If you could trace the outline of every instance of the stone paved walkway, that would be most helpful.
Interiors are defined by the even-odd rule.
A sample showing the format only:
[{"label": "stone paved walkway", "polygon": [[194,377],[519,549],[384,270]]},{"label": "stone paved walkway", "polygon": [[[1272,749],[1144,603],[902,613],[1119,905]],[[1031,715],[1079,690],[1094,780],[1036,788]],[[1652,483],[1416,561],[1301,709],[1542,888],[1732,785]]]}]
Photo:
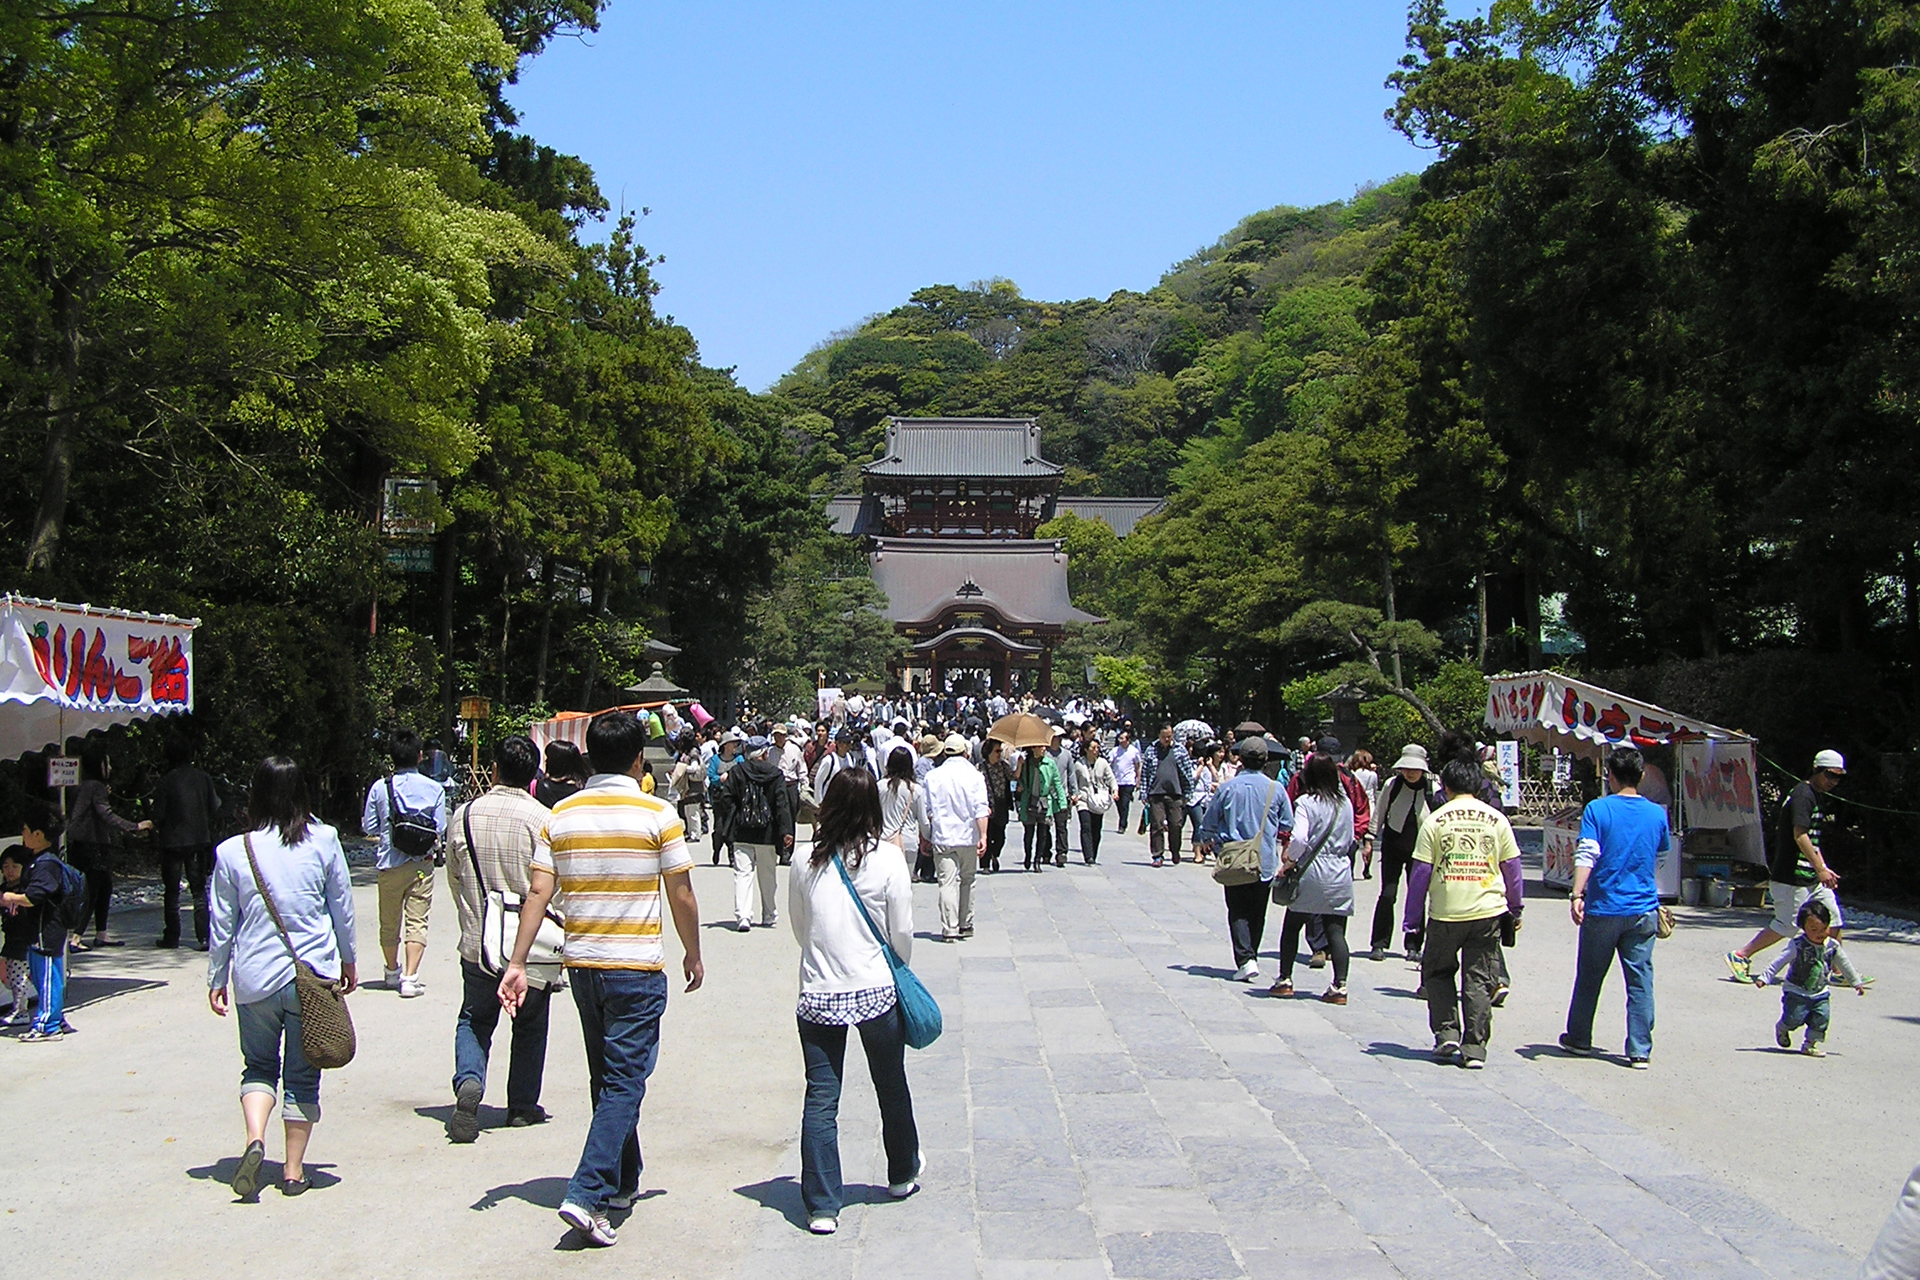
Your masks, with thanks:
[{"label": "stone paved walkway", "polygon": [[[1857,1266],[1837,1249],[1556,1084],[1499,1036],[1490,1069],[1474,1074],[1430,1061],[1423,1004],[1369,994],[1338,1010],[1306,998],[1282,1002],[1225,980],[1224,918],[1218,890],[1203,870],[1147,867],[1139,839],[1108,836],[1100,866],[981,878],[975,940],[955,947],[919,942],[914,967],[943,1003],[947,1035],[908,1064],[928,1170],[920,1195],[887,1203],[874,1102],[857,1051],[850,1055],[841,1136],[851,1198],[837,1237],[811,1238],[801,1227],[795,1148],[764,1182],[741,1190],[765,1205],[739,1274],[744,1279],[1013,1277],[1217,1278],[1526,1277],[1842,1277]],[[1318,993],[1324,973],[1296,973],[1303,993]],[[1278,947],[1278,911],[1268,924],[1267,953]]]}]

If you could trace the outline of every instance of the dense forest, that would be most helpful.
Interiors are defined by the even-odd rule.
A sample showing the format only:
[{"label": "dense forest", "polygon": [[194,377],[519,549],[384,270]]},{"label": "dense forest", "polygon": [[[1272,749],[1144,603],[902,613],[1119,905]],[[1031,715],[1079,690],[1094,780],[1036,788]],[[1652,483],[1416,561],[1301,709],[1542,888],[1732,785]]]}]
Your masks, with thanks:
[{"label": "dense forest", "polygon": [[[1910,782],[1920,637],[1915,348],[1920,251],[1920,16],[1885,0],[1789,7],[1746,0],[1504,0],[1481,18],[1415,2],[1390,123],[1433,154],[1428,168],[1321,207],[1256,213],[1143,289],[1096,300],[1037,302],[1006,280],[932,286],[815,349],[764,395],[703,364],[694,335],[659,315],[642,210],[611,209],[587,165],[524,134],[507,99],[519,67],[558,36],[595,27],[601,0],[273,0],[229,10],[168,0],[60,1],[0,16],[0,467],[22,500],[0,515],[0,544],[29,592],[201,616],[198,732],[227,769],[278,746],[349,790],[391,724],[446,727],[459,694],[492,696],[503,728],[557,707],[603,705],[644,671],[647,638],[682,646],[672,674],[711,701],[799,702],[814,674],[876,675],[892,645],[857,549],[827,534],[819,500],[855,488],[888,414],[1034,415],[1073,493],[1167,496],[1168,513],[1120,541],[1101,525],[1062,520],[1079,600],[1111,621],[1074,637],[1065,672],[1093,660],[1109,693],[1211,716],[1301,717],[1335,680],[1360,680],[1380,739],[1473,718],[1481,673],[1556,662],[1757,735],[1785,762],[1832,743],[1860,757],[1856,792],[1897,797]],[[426,542],[382,537],[382,496],[392,478],[433,482],[408,513]]]}]

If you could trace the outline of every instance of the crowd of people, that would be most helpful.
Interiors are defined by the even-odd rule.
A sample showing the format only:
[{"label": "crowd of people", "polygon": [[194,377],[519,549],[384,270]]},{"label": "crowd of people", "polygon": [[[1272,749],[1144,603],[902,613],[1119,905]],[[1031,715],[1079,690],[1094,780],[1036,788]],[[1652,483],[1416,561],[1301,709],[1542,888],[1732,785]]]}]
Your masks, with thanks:
[{"label": "crowd of people", "polygon": [[[912,955],[914,881],[935,883],[941,943],[973,938],[976,877],[1002,873],[1010,820],[1021,822],[1023,874],[1067,866],[1075,835],[1082,866],[1097,867],[1107,820],[1125,832],[1136,804],[1155,868],[1191,859],[1221,882],[1234,980],[1257,981],[1270,904],[1284,908],[1272,997],[1293,997],[1299,964],[1331,970],[1322,1003],[1349,1003],[1356,879],[1380,878],[1364,960],[1383,961],[1395,936],[1418,971],[1436,1058],[1473,1071],[1487,1063],[1494,1015],[1512,988],[1505,959],[1526,914],[1519,850],[1484,751],[1461,734],[1404,746],[1388,771],[1330,738],[1286,748],[1251,721],[1221,742],[1205,725],[1181,735],[1166,724],[1142,745],[1128,723],[1104,714],[1054,716],[1042,741],[1016,746],[991,733],[993,705],[855,707],[837,720],[671,725],[663,795],[643,751],[660,718],[608,712],[589,722],[584,747],[511,735],[494,745],[490,788],[458,807],[422,765],[433,749],[409,731],[391,736],[391,772],[368,787],[360,825],[374,843],[383,987],[418,998],[435,884],[443,873],[457,914],[461,997],[453,1037],[449,1141],[475,1142],[498,1019],[508,1014],[507,1125],[538,1125],[553,994],[570,989],[584,1037],[593,1114],[560,1214],[592,1244],[614,1244],[613,1213],[634,1203],[643,1163],[636,1128],[669,994],[663,931],[669,917],[681,944],[684,993],[705,981],[691,840],[731,863],[735,929],[778,925],[778,866],[790,864],[785,908],[800,949],[796,1027],[806,1066],[801,1189],[810,1231],[834,1231],[843,1199],[836,1126],[849,1027],[858,1030],[879,1101],[892,1197],[913,1195],[922,1171],[894,970]],[[231,1186],[244,1199],[259,1194],[270,1115],[280,1107],[285,1149],[279,1192],[300,1195],[323,1079],[304,1048],[300,976],[352,992],[359,984],[353,895],[340,833],[313,816],[300,766],[276,755],[254,769],[242,833],[213,845],[219,794],[178,747],[149,822],[136,824],[112,812],[104,758],[89,766],[73,819],[37,806],[0,860],[4,972],[23,1041],[44,1042],[73,1033],[62,1002],[68,954],[79,945],[109,946],[110,869],[94,837],[107,828],[157,827],[167,888],[160,947],[182,944],[180,879],[187,881],[194,943],[208,951],[209,1008],[238,1022],[244,1147]],[[1561,1049],[1593,1056],[1598,997],[1616,964],[1626,987],[1625,1059],[1639,1069],[1653,1059],[1655,942],[1669,926],[1654,870],[1671,839],[1665,807],[1639,793],[1646,765],[1638,749],[1622,745],[1606,756],[1607,791],[1583,813],[1569,909],[1579,942]],[[1846,773],[1840,754],[1825,750],[1779,808],[1772,866],[1775,920],[1726,960],[1738,980],[1783,988],[1776,1043],[1820,1057],[1831,1026],[1831,987],[1869,988],[1844,951],[1837,875],[1820,849],[1828,796]],[[1754,961],[1783,940],[1783,952],[1761,972]],[[907,718],[950,709],[952,720]]]}]

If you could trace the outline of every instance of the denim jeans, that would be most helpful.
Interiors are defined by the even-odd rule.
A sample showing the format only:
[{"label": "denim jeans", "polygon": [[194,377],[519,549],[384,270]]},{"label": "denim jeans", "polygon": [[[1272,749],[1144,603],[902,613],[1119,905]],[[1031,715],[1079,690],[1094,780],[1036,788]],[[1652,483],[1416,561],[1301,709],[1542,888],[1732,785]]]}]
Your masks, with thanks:
[{"label": "denim jeans", "polygon": [[1831,991],[1826,991],[1814,996],[1803,995],[1790,991],[1783,991],[1782,1024],[1790,1032],[1804,1025],[1807,1032],[1806,1038],[1809,1043],[1823,1043],[1830,1025]]},{"label": "denim jeans", "polygon": [[64,995],[67,973],[67,957],[64,949],[58,954],[45,952],[37,947],[29,947],[27,963],[31,980],[39,995],[39,1002],[31,1029],[46,1034],[67,1027],[64,1015]]},{"label": "denim jeans", "polygon": [[1576,974],[1565,1031],[1570,1042],[1583,1047],[1592,1046],[1593,1024],[1601,989],[1617,955],[1627,989],[1627,1017],[1626,1052],[1629,1058],[1650,1058],[1655,1014],[1652,960],[1657,923],[1656,911],[1637,916],[1587,916],[1580,928]]},{"label": "denim jeans", "polygon": [[[837,1217],[844,1199],[837,1124],[848,1027],[798,1021],[807,1081],[801,1136],[803,1204],[808,1217]],[[857,1024],[880,1108],[889,1183],[900,1184],[914,1180],[919,1144],[904,1065],[905,1021],[898,1005],[877,1017]]]},{"label": "denim jeans", "polygon": [[636,1129],[647,1082],[657,1059],[660,1021],[667,1004],[668,980],[663,971],[572,967],[568,975],[581,1024],[587,1062],[593,1113],[581,1158],[566,1191],[566,1202],[597,1210],[616,1192],[637,1190],[643,1162]]},{"label": "denim jeans", "polygon": [[[463,1080],[478,1080],[484,1093],[491,1044],[501,1012],[498,994],[499,979],[472,962],[462,959],[463,999],[457,1020],[454,1047],[455,1067],[452,1084],[456,1094]],[[530,981],[522,1004],[512,1021],[507,1093],[509,1113],[532,1111],[538,1105],[542,1088],[548,1033],[551,990]]]},{"label": "denim jeans", "polygon": [[283,1094],[283,1119],[317,1122],[321,1117],[319,1101],[320,1070],[309,1063],[304,1055],[299,1001],[295,983],[291,980],[260,1001],[238,1005],[237,1014],[243,1063],[241,1096],[251,1093]]}]

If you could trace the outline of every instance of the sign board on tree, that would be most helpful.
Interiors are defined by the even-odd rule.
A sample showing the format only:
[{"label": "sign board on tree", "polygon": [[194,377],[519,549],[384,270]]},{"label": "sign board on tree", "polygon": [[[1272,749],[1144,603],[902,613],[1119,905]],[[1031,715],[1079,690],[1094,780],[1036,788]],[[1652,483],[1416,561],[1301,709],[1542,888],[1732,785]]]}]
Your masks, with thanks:
[{"label": "sign board on tree", "polygon": [[467,721],[482,721],[490,719],[490,698],[470,695],[462,698],[460,706],[460,719]]},{"label": "sign board on tree", "polygon": [[80,785],[80,760],[76,757],[55,756],[47,758],[47,786],[52,787],[72,787]]},{"label": "sign board on tree", "polygon": [[391,545],[387,548],[387,562],[389,567],[404,573],[417,574],[428,574],[433,572],[435,563],[435,547],[429,543],[407,543]]},{"label": "sign board on tree", "polygon": [[389,538],[430,538],[438,532],[437,482],[426,478],[389,476],[385,480],[382,493],[381,524],[382,533]]}]

